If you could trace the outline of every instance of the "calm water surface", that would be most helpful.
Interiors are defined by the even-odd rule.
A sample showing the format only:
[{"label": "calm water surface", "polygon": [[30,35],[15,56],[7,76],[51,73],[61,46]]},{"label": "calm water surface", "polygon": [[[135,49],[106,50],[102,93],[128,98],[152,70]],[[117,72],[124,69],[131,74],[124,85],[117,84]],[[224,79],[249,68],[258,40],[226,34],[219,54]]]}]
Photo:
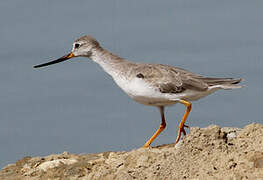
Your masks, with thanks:
[{"label": "calm water surface", "polygon": [[[71,153],[90,153],[94,152],[127,150],[142,146],[160,124],[158,109],[141,105],[133,101],[118,88],[107,74],[96,64],[85,58],[77,58],[71,61],[40,69],[33,69],[32,66],[41,63],[60,57],[69,51],[74,40],[82,35],[89,34],[97,38],[105,48],[130,60],[175,65],[208,76],[214,76],[244,78],[246,88],[230,91],[221,91],[214,94],[193,104],[193,110],[187,123],[191,126],[199,126],[203,127],[213,124],[228,126],[242,127],[253,122],[263,122],[262,116],[263,86],[262,80],[263,60],[263,10],[263,1],[228,0],[218,1],[195,0],[163,1],[119,1],[56,1],[13,0],[0,2],[0,20],[1,24],[0,33],[0,81],[1,85],[0,98],[0,168],[25,156],[40,156],[67,151]],[[183,114],[185,107],[179,104],[166,110],[168,128],[152,145],[174,142],[180,118]]]}]

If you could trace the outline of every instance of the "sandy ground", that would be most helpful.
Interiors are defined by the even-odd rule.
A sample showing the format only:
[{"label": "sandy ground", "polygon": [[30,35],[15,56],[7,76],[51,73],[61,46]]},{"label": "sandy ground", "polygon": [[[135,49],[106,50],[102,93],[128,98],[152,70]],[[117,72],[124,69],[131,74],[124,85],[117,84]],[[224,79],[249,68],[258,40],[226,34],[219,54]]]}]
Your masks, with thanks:
[{"label": "sandy ground", "polygon": [[177,145],[171,144],[145,149],[146,148],[135,149],[128,152],[106,152],[95,154],[70,154],[66,152],[62,154],[55,155],[51,155],[44,157],[26,157],[16,162],[16,164],[11,164],[3,168],[0,172],[0,179],[6,179],[10,180],[15,179],[93,179],[91,180],[112,179],[126,180],[135,179],[148,179],[152,180],[181,179],[240,179],[263,180],[263,124],[250,124],[242,129],[234,128],[223,128],[213,125],[206,128],[191,128],[189,134],[182,139]]}]

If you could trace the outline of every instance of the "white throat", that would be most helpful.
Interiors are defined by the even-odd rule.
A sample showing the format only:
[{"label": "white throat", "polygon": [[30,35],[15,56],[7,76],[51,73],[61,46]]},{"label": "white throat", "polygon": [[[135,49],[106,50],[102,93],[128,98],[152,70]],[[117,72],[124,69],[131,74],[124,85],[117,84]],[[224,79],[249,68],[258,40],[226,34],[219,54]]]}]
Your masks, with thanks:
[{"label": "white throat", "polygon": [[100,47],[92,50],[92,54],[90,57],[93,61],[99,64],[104,70],[106,72],[110,75],[114,77],[115,76],[118,74],[118,65],[119,67],[122,62],[125,62],[125,60],[124,60],[118,56],[111,53]]}]

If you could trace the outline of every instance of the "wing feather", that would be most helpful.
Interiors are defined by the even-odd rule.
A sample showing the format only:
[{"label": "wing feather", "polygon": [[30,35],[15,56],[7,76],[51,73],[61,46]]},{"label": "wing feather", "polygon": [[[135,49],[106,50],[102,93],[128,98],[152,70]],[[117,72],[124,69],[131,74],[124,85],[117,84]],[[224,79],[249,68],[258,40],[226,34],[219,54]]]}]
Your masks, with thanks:
[{"label": "wing feather", "polygon": [[140,65],[134,68],[133,68],[132,72],[137,78],[141,78],[143,79],[148,83],[159,90],[160,92],[165,93],[180,93],[187,89],[192,89],[200,91],[204,91],[208,89],[208,84],[198,78],[202,77],[201,76],[187,71],[183,69],[171,66],[159,64],[158,65],[154,64],[140,64]]}]

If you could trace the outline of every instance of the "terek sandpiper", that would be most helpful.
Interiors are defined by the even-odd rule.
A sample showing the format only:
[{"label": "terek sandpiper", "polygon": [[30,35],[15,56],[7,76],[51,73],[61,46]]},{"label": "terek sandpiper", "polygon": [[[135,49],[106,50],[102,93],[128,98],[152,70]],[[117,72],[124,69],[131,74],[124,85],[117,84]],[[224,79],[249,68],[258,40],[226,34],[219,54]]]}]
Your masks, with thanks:
[{"label": "terek sandpiper", "polygon": [[206,96],[220,89],[233,89],[243,87],[237,84],[243,79],[222,78],[205,77],[174,66],[159,64],[135,63],[128,61],[102,48],[96,39],[90,36],[84,36],[74,41],[72,51],[68,54],[56,60],[46,63],[34,66],[34,68],[37,68],[65,61],[74,57],[87,57],[97,63],[110,75],[117,84],[126,94],[139,103],[146,105],[158,107],[161,115],[161,123],[159,128],[149,140],[144,145],[144,147],[149,147],[156,137],[165,129],[166,125],[164,111],[165,107],[178,103],[184,104],[186,107],[186,111],[179,125],[178,135],[175,142],[176,144],[180,139],[181,133],[186,134],[185,129],[185,122],[191,109],[191,101],[197,100]]}]

